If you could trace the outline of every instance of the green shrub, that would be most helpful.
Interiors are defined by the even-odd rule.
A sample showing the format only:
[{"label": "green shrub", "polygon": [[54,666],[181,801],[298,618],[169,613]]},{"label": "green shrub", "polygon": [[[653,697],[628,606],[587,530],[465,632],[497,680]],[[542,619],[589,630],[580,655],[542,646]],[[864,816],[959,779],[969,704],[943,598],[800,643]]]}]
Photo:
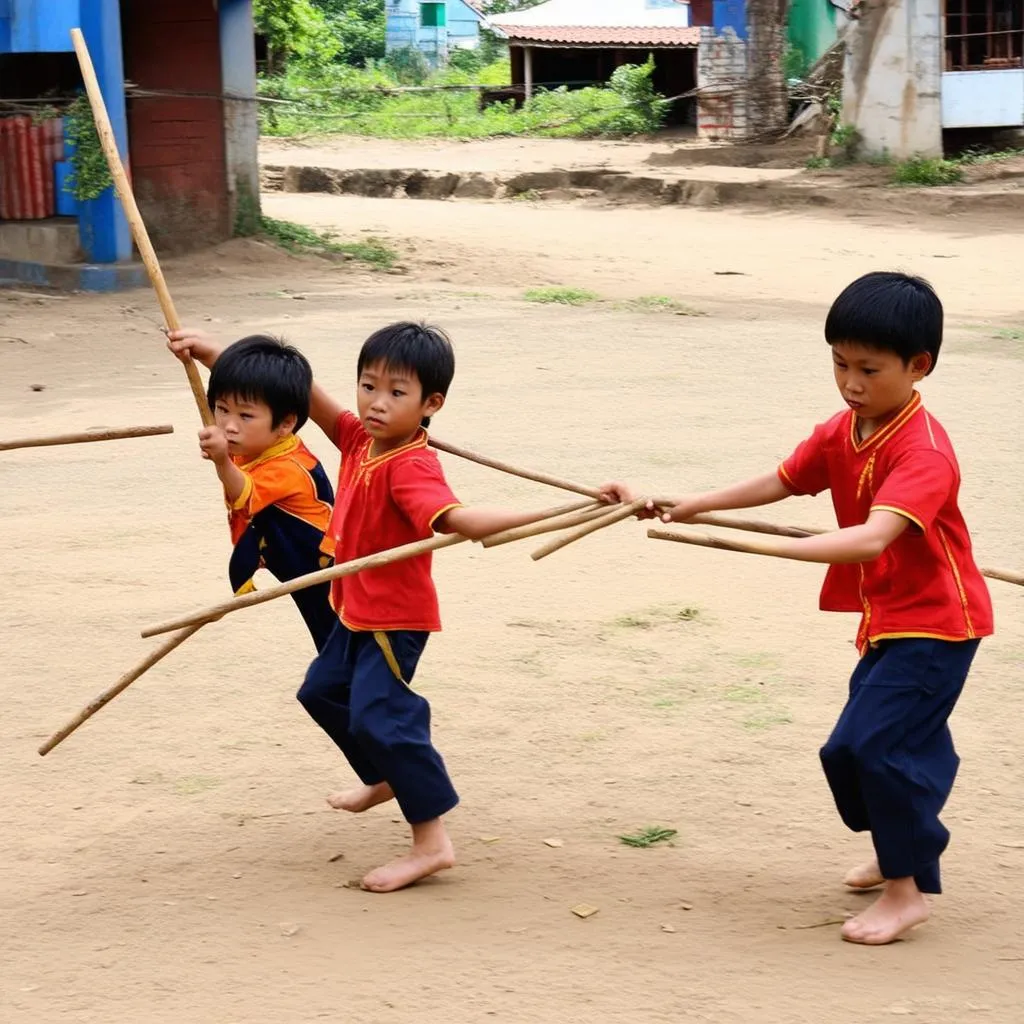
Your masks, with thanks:
[{"label": "green shrub", "polygon": [[892,184],[904,186],[919,186],[930,187],[950,185],[963,181],[963,169],[954,162],[939,158],[914,157],[896,165],[892,174]]}]

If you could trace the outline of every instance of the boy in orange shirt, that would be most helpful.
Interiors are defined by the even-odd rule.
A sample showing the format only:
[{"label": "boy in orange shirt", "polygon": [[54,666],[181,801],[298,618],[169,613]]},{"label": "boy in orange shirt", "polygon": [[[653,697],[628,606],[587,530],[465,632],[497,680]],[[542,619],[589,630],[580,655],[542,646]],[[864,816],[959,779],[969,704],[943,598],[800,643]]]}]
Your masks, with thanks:
[{"label": "boy in orange shirt", "polygon": [[[430,633],[441,630],[429,553],[335,581],[330,600],[337,615],[332,632],[298,692],[299,701],[345,755],[363,785],[328,797],[331,807],[358,813],[395,798],[412,829],[413,843],[409,853],[368,873],[361,884],[372,892],[392,892],[454,865],[454,850],[442,819],[459,801],[442,759],[430,738],[430,706],[410,685]],[[351,412],[313,383],[309,415],[341,451],[342,461],[336,503],[324,543],[339,563],[430,536],[435,532],[456,533],[474,539],[538,520],[539,515],[463,507],[449,487],[425,431],[431,417],[442,408],[454,374],[454,354],[449,340],[441,330],[414,323],[396,323],[374,333],[363,345],[357,361],[357,413]],[[204,336],[185,330],[171,335],[174,351],[186,350],[206,365],[219,365],[217,345]]]},{"label": "boy in orange shirt", "polygon": [[[950,835],[938,817],[953,785],[959,763],[947,722],[960,694],[981,638],[993,632],[992,608],[985,582],[974,562],[969,534],[957,504],[960,474],[953,447],[941,425],[924,408],[914,386],[934,369],[942,340],[944,310],[928,283],[899,273],[871,273],[850,284],[835,301],[824,324],[836,381],[847,408],[822,424],[775,471],[721,490],[684,497],[662,517],[665,522],[686,522],[699,513],[758,506],[829,489],[840,529],[829,534],[777,542],[778,551],[788,557],[830,564],[821,595],[821,609],[861,613],[857,642],[861,657],[851,679],[848,702],[819,756],[841,818],[852,831],[870,831],[877,858],[847,874],[846,885],[859,890],[885,885],[878,901],[842,926],[845,940],[874,946],[891,942],[926,920],[930,912],[924,893],[940,893],[939,861]],[[613,483],[604,489],[608,497],[629,498],[629,488]]]},{"label": "boy in orange shirt", "polygon": [[[308,420],[312,372],[304,355],[274,337],[255,334],[226,347],[212,365],[207,397],[216,422],[198,433],[203,457],[213,462],[224,489],[233,549],[228,574],[235,594],[253,589],[252,579],[259,567],[266,567],[280,582],[329,566],[331,558],[321,550],[333,503],[331,483],[321,465],[294,433]],[[335,619],[328,600],[329,586],[324,584],[292,594],[318,651],[325,645]],[[171,338],[192,337],[194,332],[178,331]],[[181,351],[188,347],[172,341],[172,350]]]}]

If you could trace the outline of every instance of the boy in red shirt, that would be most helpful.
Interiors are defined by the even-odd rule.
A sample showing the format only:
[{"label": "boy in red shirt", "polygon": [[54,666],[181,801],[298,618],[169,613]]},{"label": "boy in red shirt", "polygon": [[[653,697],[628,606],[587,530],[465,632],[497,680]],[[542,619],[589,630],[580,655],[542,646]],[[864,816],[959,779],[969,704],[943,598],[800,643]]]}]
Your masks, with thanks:
[{"label": "boy in red shirt", "polygon": [[[871,273],[850,284],[833,304],[824,326],[837,385],[848,408],[819,426],[776,471],[719,491],[687,496],[661,518],[684,523],[699,513],[764,505],[792,496],[830,490],[840,530],[828,534],[777,542],[778,550],[789,557],[830,564],[821,595],[821,609],[861,613],[857,641],[861,659],[852,676],[848,701],[819,756],[841,817],[850,830],[870,831],[877,858],[847,875],[846,884],[858,890],[886,886],[877,902],[842,926],[847,941],[875,945],[889,943],[926,920],[930,911],[923,893],[940,893],[939,859],[950,837],[938,816],[949,795],[959,763],[947,725],[981,638],[993,632],[992,608],[957,501],[961,476],[952,446],[942,426],[925,410],[914,386],[934,369],[942,341],[943,309],[932,288],[922,280],[897,273]],[[605,488],[609,497],[627,498],[628,488],[613,483]]]},{"label": "boy in red shirt", "polygon": [[[454,851],[442,819],[459,801],[442,759],[430,740],[430,706],[410,685],[430,633],[440,631],[437,597],[431,575],[431,553],[337,580],[330,595],[336,621],[297,694],[300,702],[345,755],[363,785],[328,797],[331,807],[358,813],[395,798],[412,829],[413,849],[406,855],[368,873],[361,882],[366,890],[392,892],[454,865]],[[430,536],[435,532],[456,533],[474,539],[539,520],[538,515],[462,506],[448,486],[435,452],[427,444],[426,426],[443,405],[454,374],[454,356],[449,339],[440,330],[413,323],[395,323],[376,332],[364,344],[357,360],[357,416],[314,383],[311,389],[310,416],[341,451],[342,461],[335,505],[323,546],[340,563]],[[205,365],[219,365],[217,345],[197,331],[171,333],[173,351],[187,350]]]},{"label": "boy in red shirt", "polygon": [[[330,565],[330,557],[322,552],[324,534],[332,513],[333,491],[323,467],[294,433],[308,420],[312,370],[300,351],[271,336],[255,335],[237,341],[213,357],[207,397],[216,422],[198,433],[203,457],[213,462],[224,489],[233,550],[228,569],[231,586],[237,594],[253,589],[253,575],[262,566],[283,582]],[[328,600],[329,586],[324,584],[292,594],[318,651],[323,647],[336,621]],[[195,332],[181,331],[173,334],[172,351],[186,351],[196,336]]]}]

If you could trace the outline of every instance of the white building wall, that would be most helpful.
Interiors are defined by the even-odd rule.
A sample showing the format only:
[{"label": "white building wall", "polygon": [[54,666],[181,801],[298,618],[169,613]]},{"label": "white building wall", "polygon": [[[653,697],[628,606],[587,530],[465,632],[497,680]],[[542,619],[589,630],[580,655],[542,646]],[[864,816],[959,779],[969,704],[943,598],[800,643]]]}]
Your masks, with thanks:
[{"label": "white building wall", "polygon": [[844,76],[842,121],[858,130],[867,154],[888,154],[900,160],[916,155],[939,157],[942,153],[941,69],[943,28],[941,0],[865,0],[858,6],[859,18],[850,28]]}]

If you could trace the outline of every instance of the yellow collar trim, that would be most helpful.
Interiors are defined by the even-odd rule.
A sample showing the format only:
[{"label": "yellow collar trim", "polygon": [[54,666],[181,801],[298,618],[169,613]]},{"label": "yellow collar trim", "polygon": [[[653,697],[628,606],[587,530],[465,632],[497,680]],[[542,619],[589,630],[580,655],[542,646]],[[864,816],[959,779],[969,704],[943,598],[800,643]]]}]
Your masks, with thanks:
[{"label": "yellow collar trim", "polygon": [[370,452],[373,446],[372,436],[366,448],[366,455],[361,462],[361,469],[373,468],[409,451],[426,448],[428,440],[427,431],[421,426],[412,439],[404,445],[386,452],[378,456],[371,457]]},{"label": "yellow collar trim", "polygon": [[240,465],[239,468],[244,472],[250,471],[257,466],[272,459],[290,453],[299,447],[300,441],[296,435],[290,433],[262,452],[259,456],[247,463]]},{"label": "yellow collar trim", "polygon": [[879,447],[903,428],[920,409],[922,404],[920,394],[915,390],[907,403],[884,424],[877,429],[865,441],[859,441],[857,433],[857,416],[851,409],[850,418],[850,440],[855,452],[860,453],[872,447]]}]

